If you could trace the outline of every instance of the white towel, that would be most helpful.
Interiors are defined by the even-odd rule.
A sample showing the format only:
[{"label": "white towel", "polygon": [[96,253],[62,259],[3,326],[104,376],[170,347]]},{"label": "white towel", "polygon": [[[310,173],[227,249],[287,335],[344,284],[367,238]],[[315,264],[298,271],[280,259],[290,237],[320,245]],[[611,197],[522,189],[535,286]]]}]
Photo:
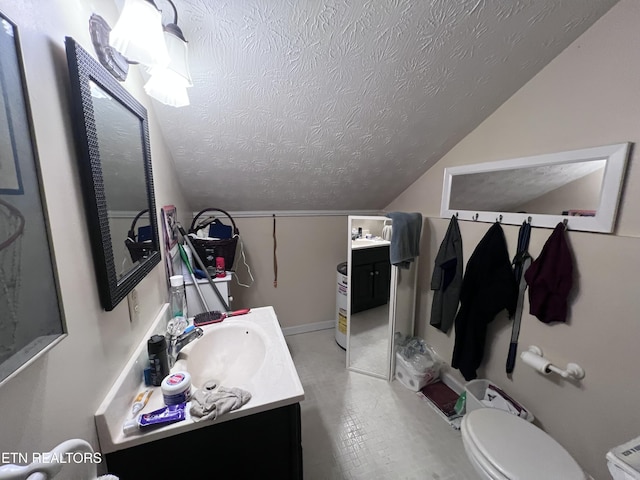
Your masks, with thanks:
[{"label": "white towel", "polygon": [[199,389],[192,395],[190,411],[193,421],[200,421],[204,419],[208,419],[215,420],[218,416],[241,407],[251,399],[251,393],[239,388],[226,388],[221,386],[214,390]]}]

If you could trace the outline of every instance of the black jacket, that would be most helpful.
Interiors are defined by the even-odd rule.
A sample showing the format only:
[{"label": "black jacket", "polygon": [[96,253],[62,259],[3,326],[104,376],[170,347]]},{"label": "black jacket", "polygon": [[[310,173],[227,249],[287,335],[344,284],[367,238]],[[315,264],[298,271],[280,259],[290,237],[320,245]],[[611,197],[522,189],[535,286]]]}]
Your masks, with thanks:
[{"label": "black jacket", "polygon": [[455,341],[452,362],[452,367],[459,369],[467,381],[477,378],[476,371],[483,359],[487,327],[497,314],[506,308],[512,317],[515,312],[517,304],[518,286],[513,273],[503,231],[499,223],[494,223],[479,243],[467,263],[460,294],[460,308],[455,319]]},{"label": "black jacket", "polygon": [[459,303],[459,299],[463,276],[463,256],[462,241],[456,217],[452,216],[450,223],[435,260],[431,283],[431,288],[434,292],[431,314],[430,324],[445,333],[449,331],[454,322]]}]

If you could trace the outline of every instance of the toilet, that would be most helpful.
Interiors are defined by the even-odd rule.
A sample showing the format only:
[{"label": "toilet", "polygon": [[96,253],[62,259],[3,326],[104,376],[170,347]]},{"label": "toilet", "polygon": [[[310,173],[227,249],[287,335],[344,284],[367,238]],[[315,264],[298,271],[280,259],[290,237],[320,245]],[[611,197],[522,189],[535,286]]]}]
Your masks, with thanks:
[{"label": "toilet", "polygon": [[461,431],[464,448],[473,466],[483,479],[500,480],[553,480],[587,480],[591,478],[581,468],[566,450],[556,441],[542,430],[523,419],[505,411],[493,408],[480,408],[465,415],[461,424]]}]

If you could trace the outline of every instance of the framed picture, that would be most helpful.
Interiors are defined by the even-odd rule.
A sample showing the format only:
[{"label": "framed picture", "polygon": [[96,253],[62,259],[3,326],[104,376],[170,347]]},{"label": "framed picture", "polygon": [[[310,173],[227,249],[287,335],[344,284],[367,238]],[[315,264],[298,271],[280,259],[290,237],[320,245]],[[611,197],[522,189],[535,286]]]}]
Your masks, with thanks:
[{"label": "framed picture", "polygon": [[[1,92],[0,99],[0,195],[20,195],[24,193],[19,160],[20,138],[16,138],[23,134],[25,126],[21,124],[20,109],[23,107],[12,100],[22,95],[21,80],[14,68],[5,68],[4,62],[11,62],[11,57],[0,61],[0,88]],[[7,47],[14,38],[12,34],[14,27],[8,20],[0,16],[0,21],[3,25],[1,34],[6,38]]]},{"label": "framed picture", "polygon": [[[0,136],[0,386],[67,336],[64,316],[59,296],[59,288],[42,189],[36,144],[33,130],[26,82],[23,70],[17,25],[0,13]],[[48,88],[45,84],[38,88]]]},{"label": "framed picture", "polygon": [[161,208],[162,216],[162,221],[165,250],[165,262],[167,274],[167,281],[170,286],[169,277],[180,273],[180,258],[178,246],[177,211],[176,207],[172,205],[167,205]]},{"label": "framed picture", "polygon": [[176,245],[178,240],[177,219],[177,211],[175,206],[171,205],[166,206],[162,207],[162,212],[165,242],[168,250],[172,249]]}]

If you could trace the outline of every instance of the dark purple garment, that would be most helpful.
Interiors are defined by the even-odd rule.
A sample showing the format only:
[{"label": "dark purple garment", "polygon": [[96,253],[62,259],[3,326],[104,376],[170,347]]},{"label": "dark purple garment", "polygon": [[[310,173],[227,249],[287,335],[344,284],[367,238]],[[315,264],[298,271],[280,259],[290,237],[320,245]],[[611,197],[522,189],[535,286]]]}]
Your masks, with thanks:
[{"label": "dark purple garment", "polygon": [[530,266],[525,273],[525,279],[528,285],[530,309],[530,313],[544,323],[559,322],[565,322],[567,315],[567,299],[573,283],[573,266],[572,255],[565,237],[565,228],[563,223],[559,223],[545,244],[539,256]]}]

